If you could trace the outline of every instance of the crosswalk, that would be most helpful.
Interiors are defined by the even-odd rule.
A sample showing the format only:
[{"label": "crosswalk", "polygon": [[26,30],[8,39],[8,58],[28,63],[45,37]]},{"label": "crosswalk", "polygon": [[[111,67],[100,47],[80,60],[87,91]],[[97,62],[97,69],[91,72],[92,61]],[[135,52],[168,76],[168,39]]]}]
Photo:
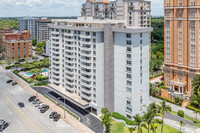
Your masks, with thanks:
[{"label": "crosswalk", "polygon": [[56,121],[56,126],[59,127],[64,127],[62,128],[66,127],[65,128],[70,126],[68,125],[70,124],[68,124],[62,119],[60,119],[57,123]]}]

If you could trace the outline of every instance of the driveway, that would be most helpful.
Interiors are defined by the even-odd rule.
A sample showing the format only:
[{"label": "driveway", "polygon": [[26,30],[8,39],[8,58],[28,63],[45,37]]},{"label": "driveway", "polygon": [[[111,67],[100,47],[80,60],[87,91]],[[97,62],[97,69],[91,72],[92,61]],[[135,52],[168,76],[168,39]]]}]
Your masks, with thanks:
[{"label": "driveway", "polygon": [[[65,107],[69,110],[75,114],[80,117],[80,122],[87,126],[88,127],[96,133],[103,133],[103,128],[101,124],[101,121],[92,114],[91,114],[86,110],[84,110],[70,102],[71,101],[66,100],[66,104]],[[38,93],[47,95],[49,97],[58,102],[59,102],[64,105],[64,101],[63,99],[59,99],[57,98],[61,97],[59,93],[60,92],[55,92],[55,91],[47,87],[34,87],[32,88],[38,92]]]}]

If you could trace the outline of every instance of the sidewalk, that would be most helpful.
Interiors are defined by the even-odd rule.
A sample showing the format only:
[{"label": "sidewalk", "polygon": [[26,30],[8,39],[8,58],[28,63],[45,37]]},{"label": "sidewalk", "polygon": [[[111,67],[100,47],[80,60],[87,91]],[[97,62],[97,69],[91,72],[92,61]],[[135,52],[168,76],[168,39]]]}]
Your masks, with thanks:
[{"label": "sidewalk", "polygon": [[[38,93],[33,89],[29,86],[29,84],[25,82],[25,81],[13,74],[12,75],[12,79],[18,83],[22,88],[32,95],[36,95],[39,100],[40,98],[40,101],[48,105],[49,105],[50,109],[53,111],[55,111],[59,113],[60,114],[61,114],[62,119],[66,121],[68,123],[73,127],[79,131],[79,132],[84,133],[94,133],[93,131],[86,126],[80,122],[75,118],[69,114],[70,113],[65,112],[66,114],[66,118],[64,119],[64,110],[59,107],[48,99],[42,95]],[[1,65],[0,67],[0,71],[1,71],[9,77],[11,77],[11,76],[10,72],[6,71]]]},{"label": "sidewalk", "polygon": [[[186,115],[190,117],[195,118],[196,116],[196,114],[193,113],[193,111],[186,108],[184,108],[180,106],[170,103],[166,101],[167,105],[169,105],[173,108],[171,109],[177,112],[179,110],[183,110],[185,114]],[[150,97],[150,102],[155,102],[159,104],[162,100],[158,99],[159,98]],[[198,114],[197,113],[197,119],[200,120],[200,115]]]}]

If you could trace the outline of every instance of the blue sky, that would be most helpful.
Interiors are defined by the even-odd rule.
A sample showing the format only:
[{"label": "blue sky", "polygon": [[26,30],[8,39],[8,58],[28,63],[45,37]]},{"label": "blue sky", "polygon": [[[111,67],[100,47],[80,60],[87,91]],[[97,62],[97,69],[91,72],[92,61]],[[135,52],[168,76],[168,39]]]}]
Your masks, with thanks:
[{"label": "blue sky", "polygon": [[[0,0],[0,17],[8,17],[25,16],[29,15],[30,16],[80,16],[80,14],[81,4],[85,2],[85,0]],[[165,0],[152,0],[152,16],[159,16],[163,15],[163,1]]]}]

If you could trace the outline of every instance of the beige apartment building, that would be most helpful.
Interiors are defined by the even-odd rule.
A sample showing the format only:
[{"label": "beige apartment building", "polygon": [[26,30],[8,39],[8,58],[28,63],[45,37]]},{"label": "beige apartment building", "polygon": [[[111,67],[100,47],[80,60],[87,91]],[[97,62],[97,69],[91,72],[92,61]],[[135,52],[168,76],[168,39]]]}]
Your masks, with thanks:
[{"label": "beige apartment building", "polygon": [[165,55],[164,70],[164,74],[165,86],[169,87],[175,92],[182,94],[186,94],[186,92],[189,96],[192,92],[191,82],[194,76],[200,73],[200,29],[200,0],[164,0],[165,16],[165,30],[164,28],[165,36],[164,40],[165,44]]}]

